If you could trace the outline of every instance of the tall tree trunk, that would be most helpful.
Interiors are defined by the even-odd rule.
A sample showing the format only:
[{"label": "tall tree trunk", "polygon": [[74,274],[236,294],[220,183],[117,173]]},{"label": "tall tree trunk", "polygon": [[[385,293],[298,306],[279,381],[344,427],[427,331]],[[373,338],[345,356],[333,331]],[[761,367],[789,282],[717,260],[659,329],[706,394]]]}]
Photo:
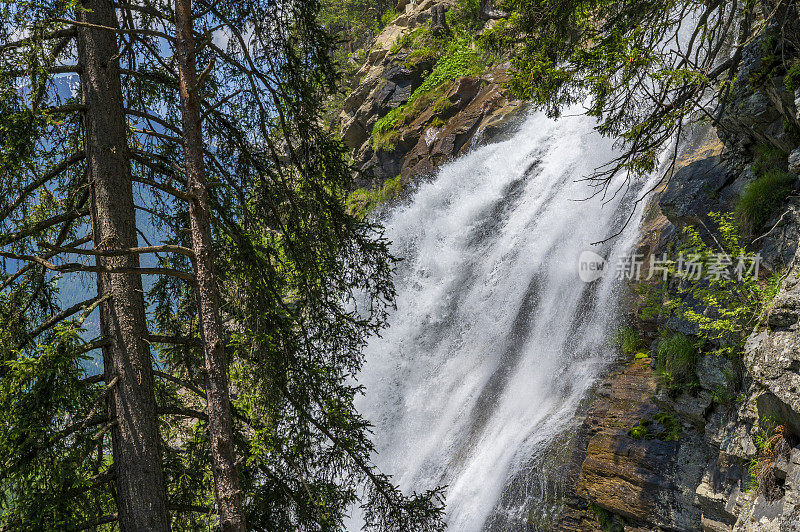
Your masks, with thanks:
[{"label": "tall tree trunk", "polygon": [[[120,377],[108,396],[109,417],[116,421],[111,432],[117,491],[116,498],[120,528],[124,531],[168,531],[170,527],[162,463],[150,349],[145,340],[147,329],[141,277],[135,274],[98,274],[98,292],[109,297],[100,307],[101,334],[109,342],[103,349],[106,383]],[[96,249],[123,249],[137,246],[136,222],[119,65],[116,56],[118,49],[116,32],[79,25],[78,30],[78,50],[81,67],[81,91],[84,105],[85,149],[89,181],[91,185],[93,240]],[[97,26],[117,28],[116,13],[110,0],[84,0],[77,15],[81,22]],[[98,266],[134,268],[140,266],[137,254],[114,257],[97,257]]]},{"label": "tall tree trunk", "polygon": [[222,529],[226,531],[246,531],[243,500],[234,458],[233,437],[227,370],[219,308],[216,280],[213,268],[212,238],[203,155],[203,142],[197,68],[191,13],[191,0],[175,0],[175,18],[177,33],[177,47],[185,163],[188,187],[191,198],[189,208],[191,233],[195,257],[194,266],[201,338],[204,352],[206,376],[207,410],[216,496]]}]

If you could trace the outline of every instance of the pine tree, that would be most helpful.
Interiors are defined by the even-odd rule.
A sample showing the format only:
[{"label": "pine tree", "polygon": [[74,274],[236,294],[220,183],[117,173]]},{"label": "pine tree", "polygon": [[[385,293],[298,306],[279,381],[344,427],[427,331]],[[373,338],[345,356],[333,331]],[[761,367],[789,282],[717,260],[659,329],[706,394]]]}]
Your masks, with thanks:
[{"label": "pine tree", "polygon": [[[383,327],[394,296],[391,277],[394,262],[378,227],[346,215],[342,200],[352,181],[344,146],[327,134],[319,118],[323,100],[336,87],[337,73],[329,53],[334,41],[320,26],[318,2],[198,2],[191,10],[194,45],[183,50],[204,68],[194,83],[181,74],[176,12],[170,2],[119,4],[114,18],[99,1],[89,13],[77,6],[36,2],[6,8],[3,46],[1,78],[3,114],[2,162],[10,191],[21,184],[25,199],[0,198],[0,212],[8,212],[0,239],[6,259],[0,312],[9,317],[4,328],[0,404],[9,415],[0,429],[0,456],[10,456],[0,466],[4,526],[10,529],[95,527],[126,519],[136,511],[117,487],[115,446],[109,441],[118,423],[101,409],[121,383],[115,372],[91,373],[91,354],[108,348],[116,311],[113,279],[142,277],[151,332],[126,326],[124,332],[156,348],[153,383],[170,525],[176,529],[224,526],[271,530],[340,529],[348,512],[360,502],[368,528],[375,530],[437,530],[442,528],[441,490],[405,496],[371,464],[369,425],[353,408],[365,340]],[[84,248],[91,238],[87,216],[95,223],[100,198],[89,187],[92,168],[81,116],[90,112],[85,101],[55,94],[54,76],[82,72],[72,42],[78,30],[113,37],[104,59],[119,64],[127,141],[110,159],[91,159],[101,166],[129,156],[135,224],[121,237]],[[210,314],[197,294],[195,281],[200,269],[193,225],[198,223],[198,186],[207,193],[205,242],[221,325],[218,347],[203,328]],[[216,437],[229,444],[243,497],[243,518],[233,518],[214,483]],[[80,304],[59,301],[58,288],[75,285],[88,274],[98,277],[101,292]],[[211,385],[230,396],[231,438],[213,425]],[[85,341],[87,315],[104,304],[102,336]],[[201,116],[186,114],[181,83],[194,89]],[[212,384],[206,370],[208,352],[224,379]],[[17,36],[11,27],[22,21],[31,33]],[[31,89],[20,89],[18,79],[28,79]],[[119,115],[100,117],[119,125]]]},{"label": "pine tree", "polygon": [[[3,448],[2,481],[4,527],[27,529],[80,528],[117,520],[123,530],[168,530],[169,526],[149,348],[139,266],[136,229],[126,131],[116,53],[116,16],[111,2],[97,1],[79,5],[39,2],[21,2],[4,7],[2,80],[4,185],[20,193],[3,197],[5,274],[3,286],[12,301],[27,298],[21,306],[11,310],[12,317],[6,324],[0,397],[5,411],[12,413],[0,440]],[[63,309],[56,294],[63,281],[79,284],[77,275],[54,279],[47,272],[90,272],[96,275],[97,296]],[[52,75],[69,72],[80,74],[80,98],[63,99]],[[102,348],[105,376],[84,378],[86,353]],[[99,306],[101,335],[95,341],[83,342],[79,334],[86,319]],[[95,257],[96,265],[63,262],[67,257]],[[45,313],[34,311],[34,304],[44,305]],[[93,240],[94,249],[78,247]],[[117,511],[110,511],[112,493]]]}]

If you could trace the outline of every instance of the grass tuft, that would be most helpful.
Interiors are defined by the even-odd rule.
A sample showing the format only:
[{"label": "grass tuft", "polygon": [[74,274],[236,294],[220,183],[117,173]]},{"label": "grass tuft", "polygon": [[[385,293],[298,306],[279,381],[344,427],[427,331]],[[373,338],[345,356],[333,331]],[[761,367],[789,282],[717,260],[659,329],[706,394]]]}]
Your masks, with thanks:
[{"label": "grass tuft", "polygon": [[766,223],[785,199],[792,191],[795,185],[796,179],[792,174],[778,168],[774,168],[767,171],[747,185],[736,206],[736,213],[744,228],[751,234],[762,229]]},{"label": "grass tuft", "polygon": [[698,355],[696,347],[690,339],[684,333],[673,333],[671,334],[664,334],[659,342],[657,360],[658,368],[670,387],[674,389],[684,389],[692,386],[696,380],[696,368]]}]

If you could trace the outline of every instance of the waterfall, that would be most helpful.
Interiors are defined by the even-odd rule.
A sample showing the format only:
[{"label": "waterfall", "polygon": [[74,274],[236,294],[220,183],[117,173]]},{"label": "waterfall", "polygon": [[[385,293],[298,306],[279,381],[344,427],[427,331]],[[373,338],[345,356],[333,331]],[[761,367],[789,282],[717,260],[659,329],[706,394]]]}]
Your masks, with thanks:
[{"label": "waterfall", "polygon": [[[547,477],[548,447],[575,428],[575,413],[591,386],[615,355],[610,339],[619,321],[617,306],[622,286],[615,276],[616,259],[627,254],[638,232],[638,214],[618,237],[596,247],[591,244],[609,237],[623,228],[641,188],[634,184],[613,197],[586,199],[593,191],[582,178],[615,156],[612,143],[593,131],[594,122],[585,116],[566,116],[556,122],[534,113],[509,140],[479,148],[441,168],[433,179],[420,185],[409,198],[386,215],[384,223],[395,254],[403,259],[397,270],[398,305],[382,338],[374,338],[367,347],[365,368],[358,381],[367,388],[357,407],[373,424],[378,466],[408,492],[446,484],[448,528],[461,532],[485,530],[532,530],[556,505],[546,491],[560,479]],[[578,256],[587,249],[608,258],[607,274],[593,283],[584,283],[578,277]],[[610,190],[626,182],[622,175]]]}]

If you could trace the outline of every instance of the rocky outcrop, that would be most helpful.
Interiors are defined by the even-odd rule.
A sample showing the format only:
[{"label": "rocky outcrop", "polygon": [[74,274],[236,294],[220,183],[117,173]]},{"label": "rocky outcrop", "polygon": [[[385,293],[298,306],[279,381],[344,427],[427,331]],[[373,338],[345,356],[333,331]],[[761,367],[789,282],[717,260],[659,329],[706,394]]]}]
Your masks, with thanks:
[{"label": "rocky outcrop", "polygon": [[422,83],[435,64],[435,59],[410,55],[399,40],[426,25],[434,32],[447,33],[445,13],[455,2],[426,0],[403,6],[406,10],[380,33],[368,54],[366,62],[357,75],[360,82],[344,101],[340,118],[340,134],[346,145],[352,149],[357,166],[366,180],[361,185],[376,187],[384,180],[401,174],[405,184],[416,176],[431,173],[447,160],[462,154],[477,144],[490,140],[508,129],[521,114],[523,103],[512,98],[504,85],[509,79],[509,63],[502,63],[491,67],[480,75],[456,79],[443,89],[445,101],[428,107],[409,124],[403,124],[394,136],[398,140],[390,147],[376,147],[372,134],[376,122],[394,109],[407,103],[412,94]]},{"label": "rocky outcrop", "polygon": [[[766,271],[786,272],[780,292],[748,341],[740,364],[705,353],[698,358],[694,386],[676,395],[661,384],[650,358],[626,362],[602,381],[587,412],[585,456],[577,483],[578,502],[570,502],[560,530],[700,530],[718,532],[769,530],[800,530],[800,276],[800,223],[798,198],[789,197],[765,225],[766,233],[753,241],[752,252],[761,254]],[[703,237],[713,243],[709,213],[733,211],[746,186],[756,178],[753,162],[758,144],[771,146],[794,155],[800,142],[784,124],[797,117],[797,108],[780,78],[768,78],[760,88],[741,80],[762,71],[755,43],[745,51],[744,64],[734,88],[735,97],[723,114],[723,125],[717,130],[698,130],[686,144],[676,171],[654,197],[640,248],[649,252],[679,241],[682,226],[691,225],[702,229]],[[643,337],[658,344],[653,332],[660,328],[697,335],[697,327],[671,321],[664,323],[635,323]],[[674,416],[682,428],[677,441],[666,441],[656,435],[666,433],[655,422],[657,416]],[[764,455],[765,426],[779,424],[783,451]],[[755,490],[752,475],[765,475],[767,487]],[[784,167],[799,172],[800,166],[791,156]],[[686,299],[682,305],[697,304]]]}]

